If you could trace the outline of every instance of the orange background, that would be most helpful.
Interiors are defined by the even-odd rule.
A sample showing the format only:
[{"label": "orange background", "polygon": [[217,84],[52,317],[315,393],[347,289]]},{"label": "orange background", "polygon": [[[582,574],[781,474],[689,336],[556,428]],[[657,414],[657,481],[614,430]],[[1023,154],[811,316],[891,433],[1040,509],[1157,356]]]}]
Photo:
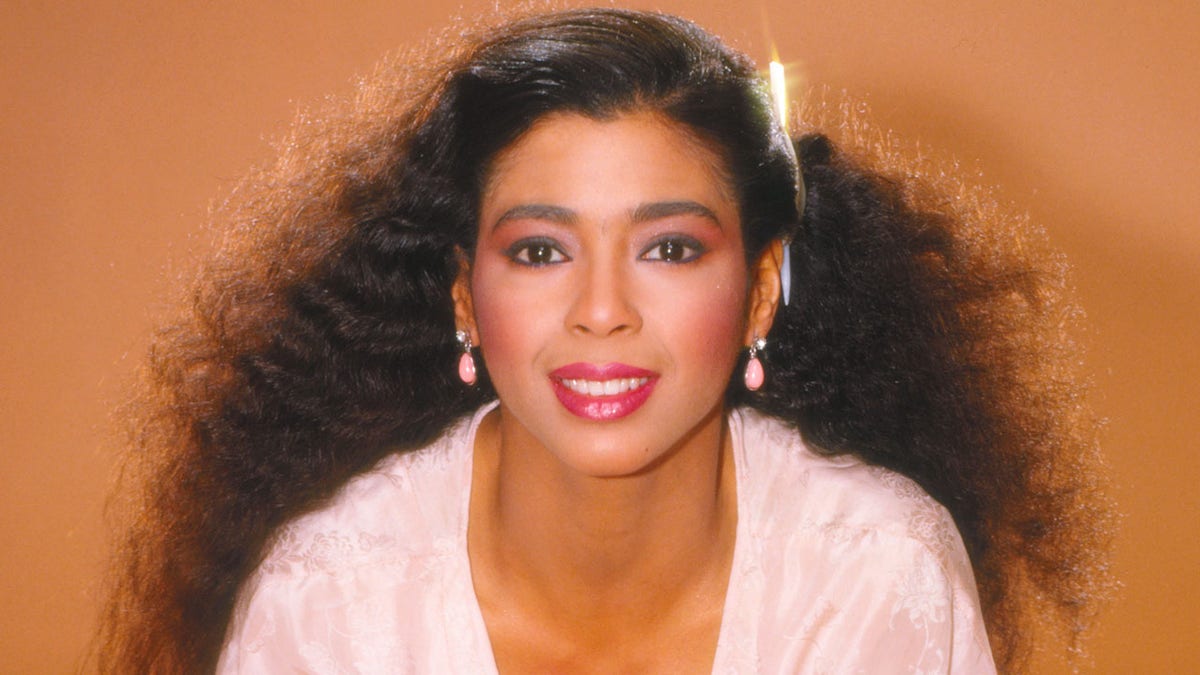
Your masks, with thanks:
[{"label": "orange background", "polygon": [[[249,165],[271,158],[269,139],[280,134],[301,105],[350,91],[354,75],[367,73],[380,55],[490,8],[493,2],[359,2],[349,10],[307,1],[246,8],[234,3],[128,3],[3,3],[0,7],[0,627],[0,672],[64,672],[75,668],[92,625],[103,550],[101,512],[113,455],[103,445],[110,409],[141,355],[168,291],[208,241],[201,228],[210,200],[223,194]],[[1124,520],[1115,557],[1124,588],[1094,637],[1093,650],[1098,672],[1182,672],[1200,663],[1199,520],[1200,451],[1192,438],[1200,381],[1197,330],[1200,323],[1200,131],[1200,3],[1184,0],[1143,7],[1117,1],[953,0],[812,2],[772,0],[747,5],[723,1],[642,3],[692,17],[765,63],[769,53],[767,28],[796,74],[868,101],[878,125],[957,157],[998,187],[1000,198],[1028,211],[1074,262],[1077,291],[1089,314],[1088,361],[1095,375],[1098,407],[1110,420],[1104,442]]]}]

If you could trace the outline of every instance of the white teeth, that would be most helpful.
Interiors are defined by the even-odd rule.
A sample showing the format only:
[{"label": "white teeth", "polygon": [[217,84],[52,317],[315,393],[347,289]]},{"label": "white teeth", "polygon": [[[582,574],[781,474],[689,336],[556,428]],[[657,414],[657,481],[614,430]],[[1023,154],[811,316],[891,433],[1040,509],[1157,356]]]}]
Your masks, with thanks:
[{"label": "white teeth", "polygon": [[601,381],[580,379],[565,379],[561,380],[564,386],[577,393],[590,396],[609,396],[623,393],[640,388],[648,382],[648,378],[620,378]]}]

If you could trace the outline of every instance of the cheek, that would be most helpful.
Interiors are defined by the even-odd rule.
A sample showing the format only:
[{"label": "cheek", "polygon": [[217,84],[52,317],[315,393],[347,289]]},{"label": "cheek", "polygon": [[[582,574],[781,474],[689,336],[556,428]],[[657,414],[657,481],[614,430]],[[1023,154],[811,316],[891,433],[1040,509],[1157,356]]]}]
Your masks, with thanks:
[{"label": "cheek", "polygon": [[744,327],[745,306],[743,293],[737,292],[722,297],[714,298],[704,304],[699,315],[707,318],[699,323],[699,328],[696,332],[696,338],[706,350],[707,356],[713,360],[714,364],[724,364],[724,369],[731,368],[741,344]]},{"label": "cheek", "polygon": [[686,352],[688,360],[698,360],[701,369],[715,372],[724,377],[736,361],[745,329],[746,302],[745,283],[741,275],[732,273],[703,287],[692,286],[680,289],[676,293],[665,296],[660,310],[666,317],[664,328],[678,349]]},{"label": "cheek", "polygon": [[502,273],[497,264],[478,260],[472,278],[474,311],[480,340],[480,348],[488,365],[489,373],[493,379],[504,379],[505,365],[520,359],[528,359],[532,350],[533,337],[540,332],[539,322],[547,320],[546,295],[537,288],[524,288],[523,284]]}]

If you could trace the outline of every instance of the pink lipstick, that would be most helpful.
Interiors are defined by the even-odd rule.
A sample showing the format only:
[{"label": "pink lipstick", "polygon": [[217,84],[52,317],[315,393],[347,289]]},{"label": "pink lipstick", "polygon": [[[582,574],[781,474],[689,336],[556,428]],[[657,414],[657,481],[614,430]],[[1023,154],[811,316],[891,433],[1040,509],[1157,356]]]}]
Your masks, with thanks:
[{"label": "pink lipstick", "polygon": [[582,418],[595,421],[612,421],[629,415],[642,406],[649,397],[658,378],[655,372],[619,363],[612,363],[600,365],[587,363],[573,363],[557,369],[549,374],[557,398],[570,413]]}]

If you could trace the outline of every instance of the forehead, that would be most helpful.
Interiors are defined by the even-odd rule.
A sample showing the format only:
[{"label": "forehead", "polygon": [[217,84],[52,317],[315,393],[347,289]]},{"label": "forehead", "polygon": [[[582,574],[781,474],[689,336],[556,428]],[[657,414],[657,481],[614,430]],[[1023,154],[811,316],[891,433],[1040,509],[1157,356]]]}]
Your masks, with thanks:
[{"label": "forehead", "polygon": [[518,192],[527,193],[524,198],[551,199],[558,193],[619,191],[623,197],[661,198],[668,193],[709,193],[710,197],[733,202],[733,193],[724,162],[716,151],[687,127],[655,112],[631,112],[604,119],[598,119],[574,113],[554,113],[543,117],[513,143],[497,154],[485,178],[482,197],[485,204]]}]

